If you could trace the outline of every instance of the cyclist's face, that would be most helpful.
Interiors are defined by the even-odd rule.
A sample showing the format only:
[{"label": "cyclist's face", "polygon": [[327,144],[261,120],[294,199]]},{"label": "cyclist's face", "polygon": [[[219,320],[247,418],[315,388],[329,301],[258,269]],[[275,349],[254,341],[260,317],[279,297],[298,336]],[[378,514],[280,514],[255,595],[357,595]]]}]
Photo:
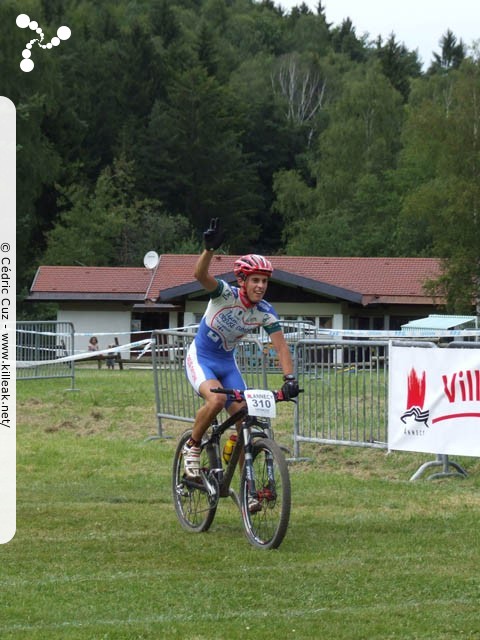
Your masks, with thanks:
[{"label": "cyclist's face", "polygon": [[247,277],[245,281],[245,291],[248,298],[252,303],[257,303],[263,298],[267,288],[268,284],[268,276],[259,274],[252,274]]}]

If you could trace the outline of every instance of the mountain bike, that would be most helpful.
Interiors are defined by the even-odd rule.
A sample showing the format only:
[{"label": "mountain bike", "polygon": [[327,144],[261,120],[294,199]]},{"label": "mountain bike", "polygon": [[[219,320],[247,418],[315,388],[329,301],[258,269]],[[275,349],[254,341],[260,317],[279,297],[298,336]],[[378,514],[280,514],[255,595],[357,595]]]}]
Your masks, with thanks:
[{"label": "mountain bike", "polygon": [[[173,497],[176,514],[183,528],[192,532],[203,532],[208,530],[214,519],[220,498],[231,497],[240,509],[246,537],[253,546],[264,549],[277,548],[283,540],[288,528],[291,504],[291,490],[288,466],[281,448],[274,440],[270,420],[275,414],[275,404],[285,399],[281,391],[256,390],[241,390],[217,388],[211,391],[224,394],[237,401],[245,400],[247,405],[219,424],[216,419],[201,440],[200,477],[190,478],[185,475],[182,450],[192,433],[190,429],[182,434],[175,452],[173,464]],[[221,436],[241,421],[237,440],[228,463],[222,464]],[[240,460],[243,460],[240,476],[239,496],[230,485]],[[251,508],[252,498],[255,504],[255,511]]]}]

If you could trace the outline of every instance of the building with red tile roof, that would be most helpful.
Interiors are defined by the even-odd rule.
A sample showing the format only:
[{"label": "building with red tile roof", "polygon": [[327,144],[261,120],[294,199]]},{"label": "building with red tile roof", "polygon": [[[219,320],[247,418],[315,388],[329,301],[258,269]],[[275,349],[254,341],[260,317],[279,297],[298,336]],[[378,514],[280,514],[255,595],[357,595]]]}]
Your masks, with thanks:
[{"label": "building with red tile roof", "polygon": [[[393,258],[272,256],[274,271],[266,297],[275,307],[280,316],[289,319],[307,318],[316,324],[341,329],[396,329],[406,322],[437,312],[443,300],[433,298],[426,290],[426,284],[440,275],[440,261],[432,258]],[[125,267],[41,266],[36,273],[28,299],[33,302],[58,302],[58,320],[73,322],[76,331],[100,332],[107,327],[114,333],[128,333],[133,330],[147,332],[156,328],[171,328],[197,322],[205,308],[207,296],[193,276],[197,255],[161,255],[155,268]],[[211,274],[234,283],[233,266],[236,256],[216,254],[211,264]]]}]

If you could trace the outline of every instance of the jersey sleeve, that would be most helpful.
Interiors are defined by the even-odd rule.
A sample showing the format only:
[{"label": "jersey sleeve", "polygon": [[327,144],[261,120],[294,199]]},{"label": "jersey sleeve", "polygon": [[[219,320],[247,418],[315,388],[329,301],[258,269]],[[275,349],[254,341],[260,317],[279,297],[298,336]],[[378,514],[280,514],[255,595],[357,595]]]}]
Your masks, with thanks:
[{"label": "jersey sleeve", "polygon": [[280,320],[274,308],[271,304],[264,300],[262,300],[258,305],[258,309],[263,315],[262,321],[262,325],[267,334],[270,335],[281,330]]},{"label": "jersey sleeve", "polygon": [[210,299],[214,299],[220,297],[224,289],[225,284],[224,281],[216,279],[217,281],[217,287],[212,291],[209,294]]},{"label": "jersey sleeve", "polygon": [[270,335],[281,330],[280,322],[277,320],[271,324],[264,326],[264,328],[267,334]]}]

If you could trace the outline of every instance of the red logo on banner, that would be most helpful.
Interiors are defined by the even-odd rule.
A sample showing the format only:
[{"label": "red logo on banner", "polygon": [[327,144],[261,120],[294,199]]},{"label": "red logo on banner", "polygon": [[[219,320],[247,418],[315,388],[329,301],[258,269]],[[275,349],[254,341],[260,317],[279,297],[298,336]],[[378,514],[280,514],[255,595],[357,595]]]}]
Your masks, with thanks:
[{"label": "red logo on banner", "polygon": [[417,422],[423,423],[426,427],[430,427],[427,423],[429,416],[429,410],[424,411],[423,408],[425,399],[426,387],[426,374],[425,370],[420,378],[414,368],[412,367],[407,380],[407,411],[400,417],[403,423],[407,423],[407,418],[412,417]]}]

